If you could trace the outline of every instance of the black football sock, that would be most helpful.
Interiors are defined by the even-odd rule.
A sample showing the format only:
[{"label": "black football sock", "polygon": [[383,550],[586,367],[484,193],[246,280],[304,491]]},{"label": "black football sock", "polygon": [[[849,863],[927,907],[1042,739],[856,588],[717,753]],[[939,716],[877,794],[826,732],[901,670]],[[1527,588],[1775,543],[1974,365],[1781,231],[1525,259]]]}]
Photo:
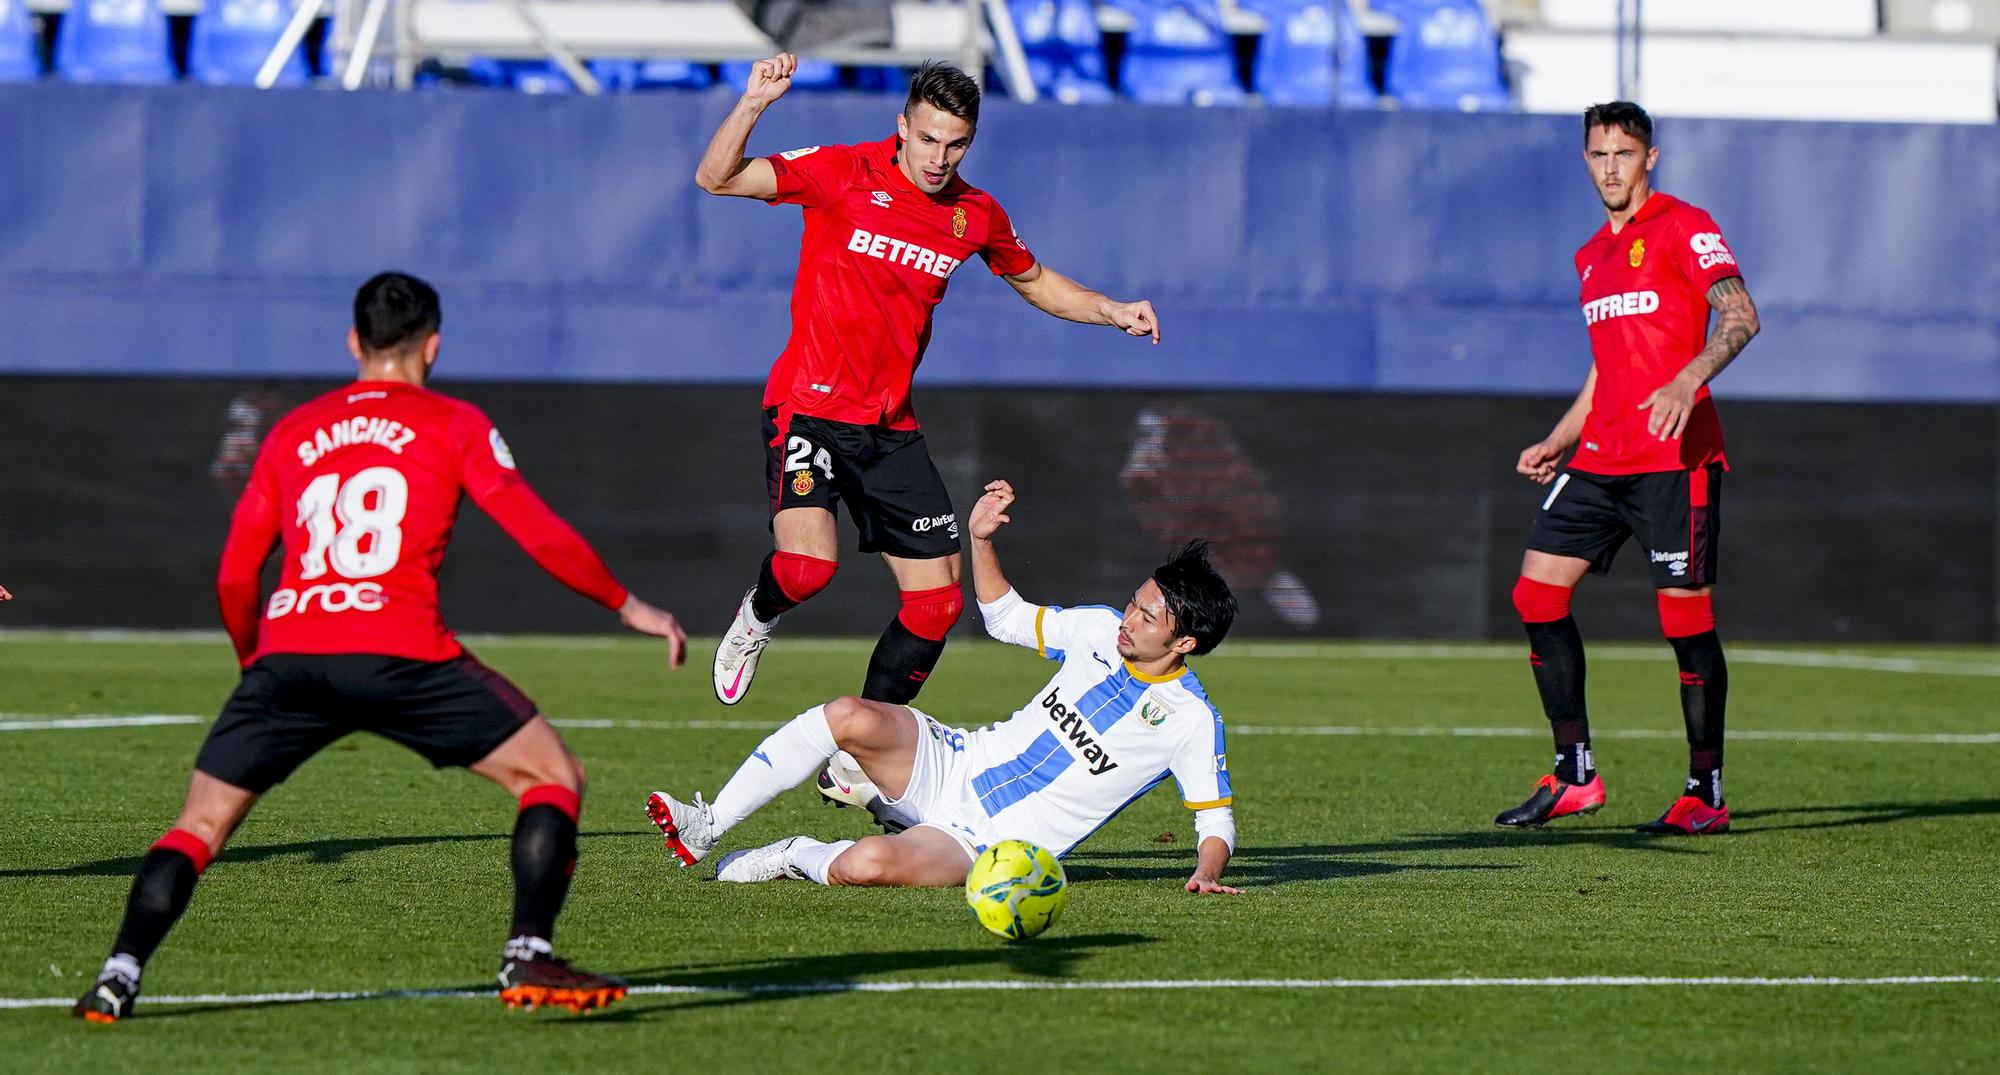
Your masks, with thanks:
[{"label": "black football sock", "polygon": [[891,621],[871,655],[862,695],[864,699],[906,705],[915,698],[938,662],[945,647],[945,641],[924,638],[910,630],[899,618]]},{"label": "black football sock", "polygon": [[1587,784],[1596,776],[1591,752],[1585,697],[1585,657],[1582,639],[1574,618],[1567,615],[1557,621],[1524,623],[1531,647],[1530,660],[1545,714],[1551,723],[1556,749],[1555,776],[1566,784]]},{"label": "black football sock", "polygon": [[533,802],[537,788],[525,795],[513,834],[511,859],[515,883],[513,936],[552,939],[554,924],[563,904],[577,860],[577,823],[572,814],[549,802]]},{"label": "black football sock", "polygon": [[155,846],[145,856],[134,880],[123,919],[113,947],[114,954],[128,956],[141,966],[148,960],[184,912],[191,899],[201,868],[189,854],[176,848]]},{"label": "black football sock", "polygon": [[1712,808],[1724,804],[1722,777],[1726,701],[1728,684],[1727,665],[1717,632],[1712,630],[1696,635],[1668,639],[1675,651],[1680,671],[1681,699],[1689,749],[1689,774],[1686,793],[1703,799]]},{"label": "black football sock", "polygon": [[798,606],[799,602],[788,596],[780,585],[773,569],[776,552],[766,556],[762,563],[758,581],[751,600],[751,611],[760,623],[769,624],[784,613]]}]

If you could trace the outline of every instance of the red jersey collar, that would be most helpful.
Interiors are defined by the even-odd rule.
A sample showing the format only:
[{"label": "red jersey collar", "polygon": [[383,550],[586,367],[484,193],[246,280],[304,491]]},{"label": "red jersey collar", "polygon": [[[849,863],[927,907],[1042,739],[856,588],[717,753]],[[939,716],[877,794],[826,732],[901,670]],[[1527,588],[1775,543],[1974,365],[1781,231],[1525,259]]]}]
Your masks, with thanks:
[{"label": "red jersey collar", "polygon": [[[1649,221],[1669,211],[1679,200],[1663,192],[1654,191],[1640,208],[1627,222],[1627,227]],[[1600,228],[1600,235],[1607,238],[1613,235],[1609,221]]]}]

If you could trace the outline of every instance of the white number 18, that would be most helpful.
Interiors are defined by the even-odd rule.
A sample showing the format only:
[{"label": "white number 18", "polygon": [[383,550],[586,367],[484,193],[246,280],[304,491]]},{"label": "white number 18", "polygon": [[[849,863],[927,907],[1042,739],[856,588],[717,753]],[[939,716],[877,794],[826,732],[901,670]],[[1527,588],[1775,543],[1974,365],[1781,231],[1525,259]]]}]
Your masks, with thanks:
[{"label": "white number 18", "polygon": [[377,466],[359,471],[342,486],[339,474],[325,474],[311,481],[297,503],[297,524],[306,528],[310,541],[301,563],[301,578],[309,580],[324,576],[329,568],[346,579],[378,577],[394,568],[400,556],[402,537],[401,525],[408,507],[408,480],[393,467]]}]

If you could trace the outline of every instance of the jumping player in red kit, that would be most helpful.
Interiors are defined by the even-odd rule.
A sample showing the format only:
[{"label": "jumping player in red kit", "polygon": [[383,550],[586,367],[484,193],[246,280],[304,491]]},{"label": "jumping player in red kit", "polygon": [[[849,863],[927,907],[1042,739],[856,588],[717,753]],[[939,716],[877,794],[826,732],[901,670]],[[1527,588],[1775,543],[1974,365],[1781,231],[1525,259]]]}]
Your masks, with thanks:
[{"label": "jumping player in red kit", "polygon": [[966,74],[944,64],[926,64],[916,71],[894,136],[872,143],[808,147],[761,158],[744,158],[756,121],[789,89],[797,58],[787,53],[755,64],[745,92],[714,135],[698,167],[697,184],[710,193],[802,206],[805,225],[791,307],[791,337],[770,373],[763,401],[768,485],[775,545],[717,649],[713,668],[716,697],[727,705],[743,700],[778,617],[826,588],[836,570],[839,540],[835,512],[843,499],[860,533],[859,551],[882,554],[901,591],[901,607],[872,654],[862,694],[872,700],[904,705],[915,697],[943,652],[946,634],[961,613],[959,523],[945,484],[932,463],[910,401],[912,379],[930,338],[932,315],[955,271],[976,255],[1034,306],[1061,319],[1108,326],[1159,342],[1159,326],[1150,302],[1116,302],[1040,264],[1022,243],[998,202],[957,173],[977,126],[980,90]]},{"label": "jumping player in red kit", "polygon": [[1717,572],[1724,451],[1721,426],[1707,385],[1758,332],[1758,318],[1734,255],[1707,212],[1651,188],[1649,179],[1659,157],[1649,116],[1636,104],[1615,101],[1584,112],[1585,157],[1609,220],[1574,257],[1594,362],[1576,401],[1548,437],[1520,453],[1516,470],[1549,489],[1534,521],[1513,598],[1530,640],[1533,674],[1557,744],[1555,766],[1526,802],[1495,817],[1500,826],[1531,827],[1565,815],[1593,812],[1605,803],[1605,787],[1594,766],[1585,703],[1584,645],[1569,606],[1573,589],[1587,572],[1604,573],[1627,538],[1637,537],[1656,587],[1660,627],[1676,654],[1690,763],[1684,792],[1660,818],[1639,828],[1651,834],[1713,835],[1730,827],[1722,780],[1727,670],[1711,603]]},{"label": "jumping player in red kit", "polygon": [[[503,949],[500,996],[507,1004],[592,1009],[625,996],[624,982],[569,966],[552,955],[550,940],[575,867],[584,769],[526,695],[464,650],[439,616],[437,575],[463,495],[470,497],[556,579],[619,614],[626,627],[668,640],[673,667],[684,659],[685,637],[673,616],[629,594],[582,538],[549,509],[519,474],[506,442],[479,408],[423,387],[439,349],[440,308],[436,291],[415,277],[389,272],[370,279],[356,294],[349,346],[360,365],[359,380],[295,409],[271,430],[235,511],[217,582],[223,617],[244,673],[201,748],[182,813],[142,860],[111,955],[73,1014],[95,1022],[112,1023],[132,1013],[143,966],[183,912],[203,871],[259,798],[322,749],[351,732],[368,731],[405,745],[439,767],[462,766],[499,784],[520,801],[511,852],[515,891],[512,932]],[[278,588],[260,601],[260,569],[280,538],[285,559]]]}]

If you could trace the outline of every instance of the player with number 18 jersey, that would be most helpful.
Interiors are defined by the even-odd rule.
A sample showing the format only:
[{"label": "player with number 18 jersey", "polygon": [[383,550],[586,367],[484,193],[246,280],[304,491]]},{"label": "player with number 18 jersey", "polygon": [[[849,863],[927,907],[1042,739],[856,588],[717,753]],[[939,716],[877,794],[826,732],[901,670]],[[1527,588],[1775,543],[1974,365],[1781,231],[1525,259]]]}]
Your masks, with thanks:
[{"label": "player with number 18 jersey", "polygon": [[[266,441],[233,521],[220,579],[225,622],[244,663],[266,653],[374,653],[423,661],[457,658],[461,648],[439,612],[437,575],[463,498],[469,496],[554,577],[608,609],[617,610],[629,594],[588,544],[543,502],[520,475],[506,441],[478,407],[419,386],[390,381],[359,381],[301,405],[277,423]],[[279,536],[285,549],[279,585],[266,602],[257,601],[258,567]]]},{"label": "player with number 18 jersey", "polygon": [[[462,766],[504,787],[519,803],[510,855],[515,884],[512,932],[502,952],[499,998],[509,1006],[595,1008],[625,996],[623,981],[572,966],[553,955],[553,929],[575,870],[584,770],[524,692],[464,651],[439,616],[437,576],[462,498],[468,495],[557,579],[617,612],[626,627],[670,641],[669,666],[681,663],[686,639],[674,617],[628,593],[577,533],[560,520],[521,479],[505,441],[477,408],[424,387],[440,348],[441,303],[434,287],[393,271],[372,277],[357,291],[348,345],[359,365],[359,379],[289,412],[268,435],[235,511],[217,582],[223,618],[244,673],[200,747],[181,814],[142,859],[113,948],[97,980],[71,1010],[80,1019],[111,1024],[132,1015],[145,965],[191,901],[198,879],[261,797],[321,750],[358,731],[405,745],[437,767]],[[266,601],[259,596],[263,565],[282,538],[280,583]]]}]

